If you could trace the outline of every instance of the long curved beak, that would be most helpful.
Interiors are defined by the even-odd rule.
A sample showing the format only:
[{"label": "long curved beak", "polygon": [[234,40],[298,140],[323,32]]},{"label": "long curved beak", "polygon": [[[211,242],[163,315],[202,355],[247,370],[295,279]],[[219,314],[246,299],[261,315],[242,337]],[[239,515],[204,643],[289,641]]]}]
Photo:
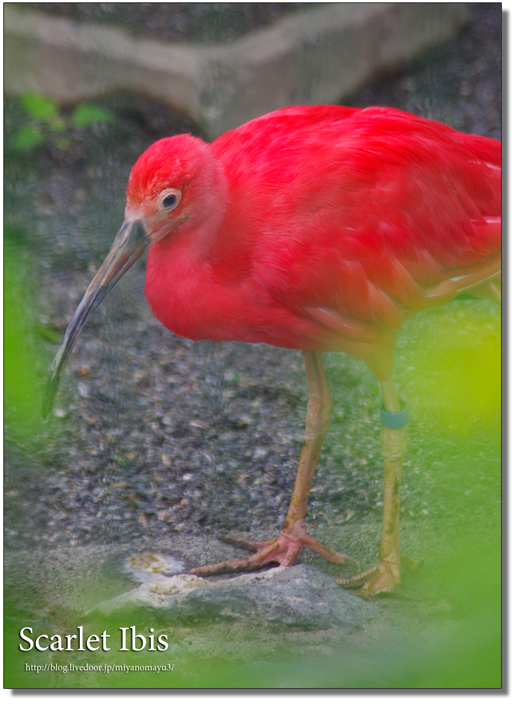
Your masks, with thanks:
[{"label": "long curved beak", "polygon": [[58,389],[63,368],[89,316],[123,275],[145,252],[148,242],[145,230],[141,222],[137,220],[124,222],[107,256],[91,282],[83,298],[77,308],[68,326],[51,368],[44,395],[42,406],[42,415],[45,419],[51,410]]}]

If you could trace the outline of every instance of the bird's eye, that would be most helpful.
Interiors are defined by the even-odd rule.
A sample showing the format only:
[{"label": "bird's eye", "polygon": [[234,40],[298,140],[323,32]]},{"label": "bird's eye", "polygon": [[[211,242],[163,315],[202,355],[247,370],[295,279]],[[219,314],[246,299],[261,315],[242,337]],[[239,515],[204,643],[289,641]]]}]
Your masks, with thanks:
[{"label": "bird's eye", "polygon": [[168,208],[170,208],[174,206],[177,200],[177,198],[174,194],[170,194],[164,198],[162,203],[163,207]]},{"label": "bird's eye", "polygon": [[157,201],[158,207],[160,209],[170,211],[177,207],[180,201],[181,197],[181,191],[177,189],[169,188],[161,193]]}]

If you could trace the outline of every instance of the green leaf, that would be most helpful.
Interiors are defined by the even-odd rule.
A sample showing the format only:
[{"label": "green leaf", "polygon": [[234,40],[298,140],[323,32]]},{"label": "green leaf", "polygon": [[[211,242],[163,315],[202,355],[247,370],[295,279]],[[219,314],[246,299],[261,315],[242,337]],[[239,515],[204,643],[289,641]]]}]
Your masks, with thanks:
[{"label": "green leaf", "polygon": [[35,327],[36,333],[43,339],[49,342],[54,343],[58,343],[62,341],[63,335],[62,333],[54,329],[52,329],[43,325],[39,325]]},{"label": "green leaf", "polygon": [[77,129],[81,130],[86,128],[97,122],[105,123],[113,121],[114,117],[111,111],[95,104],[90,104],[84,103],[77,106],[72,113],[71,118],[73,126]]},{"label": "green leaf", "polygon": [[50,122],[55,119],[58,113],[58,107],[50,98],[33,92],[26,92],[21,97],[22,104],[25,110],[31,118],[45,122]]},{"label": "green leaf", "polygon": [[13,138],[13,145],[15,149],[24,151],[32,149],[43,142],[44,136],[41,128],[30,125],[25,125],[18,129]]}]

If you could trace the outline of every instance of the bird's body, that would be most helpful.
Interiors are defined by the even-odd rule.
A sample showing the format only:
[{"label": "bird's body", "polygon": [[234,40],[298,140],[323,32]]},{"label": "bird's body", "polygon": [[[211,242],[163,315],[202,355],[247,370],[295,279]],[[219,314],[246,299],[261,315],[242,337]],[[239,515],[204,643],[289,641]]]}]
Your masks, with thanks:
[{"label": "bird's body", "polygon": [[251,558],[192,571],[199,573],[254,567],[273,561],[291,565],[302,546],[311,547],[337,563],[345,558],[308,537],[303,523],[314,469],[329,422],[332,407],[319,352],[338,350],[364,359],[381,383],[384,405],[382,442],[385,461],[385,500],[380,565],[357,576],[365,596],[391,590],[400,584],[400,555],[398,541],[399,484],[404,454],[407,418],[402,411],[391,378],[395,334],[408,314],[448,302],[460,291],[491,298],[499,298],[501,181],[500,142],[460,133],[444,125],[390,108],[357,109],[329,106],[286,108],[253,120],[208,144],[187,134],[163,139],[151,146],[136,162],[128,183],[125,222],[111,250],[79,306],[55,361],[48,399],[52,401],[64,362],[88,314],[149,244],[145,293],[154,314],[169,329],[184,338],[260,342],[304,351],[310,394],[305,442],[290,508],[279,538],[266,544],[248,544],[257,551]]},{"label": "bird's body", "polygon": [[[158,161],[170,172],[169,159],[188,153],[216,163],[212,197],[218,192],[219,210],[209,204],[198,213],[205,218],[193,228],[186,220],[183,237],[163,238],[149,248],[145,294],[155,315],[169,329],[186,338],[262,342],[283,347],[315,351],[340,350],[359,357],[379,344],[392,345],[392,332],[400,328],[404,311],[417,311],[429,305],[427,293],[452,274],[477,268],[500,255],[500,145],[497,141],[461,134],[443,125],[390,109],[357,109],[322,106],[286,109],[260,118],[222,136],[209,146],[185,134],[157,142],[134,166],[139,178],[151,162],[156,176]],[[135,190],[131,176],[129,192],[131,201]]]}]

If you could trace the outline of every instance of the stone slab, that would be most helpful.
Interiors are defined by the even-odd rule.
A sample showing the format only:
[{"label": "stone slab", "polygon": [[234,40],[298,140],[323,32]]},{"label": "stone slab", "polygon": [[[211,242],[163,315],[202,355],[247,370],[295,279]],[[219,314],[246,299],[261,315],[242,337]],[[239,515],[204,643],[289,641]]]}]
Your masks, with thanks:
[{"label": "stone slab", "polygon": [[378,616],[378,610],[350,592],[341,589],[333,579],[316,568],[302,563],[288,568],[277,567],[261,572],[243,574],[236,577],[223,579],[214,578],[210,580],[192,575],[182,574],[144,583],[132,590],[97,605],[94,610],[106,615],[135,611],[136,607],[153,610],[174,619],[186,620],[220,618],[237,619],[302,629],[328,629],[332,627],[359,628]]},{"label": "stone slab", "polygon": [[38,91],[63,104],[97,99],[119,90],[132,91],[167,103],[174,109],[188,114],[213,138],[259,115],[288,105],[334,103],[358,88],[376,73],[404,64],[435,44],[453,37],[468,18],[468,5],[460,3],[329,3],[280,18],[274,25],[251,32],[228,44],[206,45],[190,42],[176,44],[135,37],[119,29],[54,17],[35,11],[21,11],[13,5],[4,5],[4,84],[6,92],[18,94],[28,91]]}]

